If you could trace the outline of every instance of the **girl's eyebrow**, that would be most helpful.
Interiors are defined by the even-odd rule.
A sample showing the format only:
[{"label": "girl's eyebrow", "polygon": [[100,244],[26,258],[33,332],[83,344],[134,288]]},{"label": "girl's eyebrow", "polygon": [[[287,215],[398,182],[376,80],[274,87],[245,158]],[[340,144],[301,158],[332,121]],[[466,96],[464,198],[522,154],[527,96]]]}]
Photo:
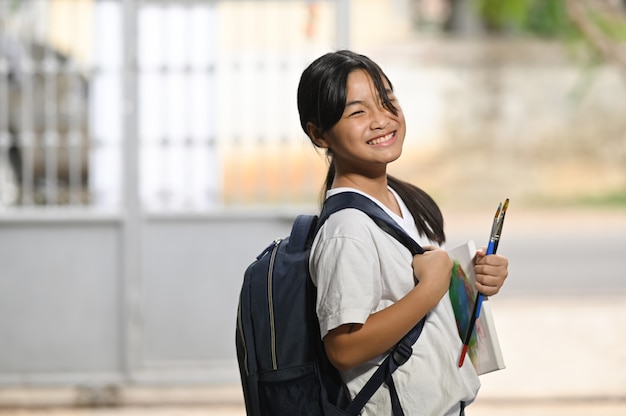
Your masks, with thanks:
[{"label": "girl's eyebrow", "polygon": [[[353,105],[359,105],[364,103],[364,101],[362,100],[351,100],[353,101],[348,101],[345,106],[345,108],[346,108]],[[385,89],[385,92],[387,96],[395,94],[394,93],[394,91],[390,89]]]},{"label": "girl's eyebrow", "polygon": [[350,106],[355,105],[363,104],[363,101],[361,100],[355,100],[347,102],[345,106],[346,108]]}]

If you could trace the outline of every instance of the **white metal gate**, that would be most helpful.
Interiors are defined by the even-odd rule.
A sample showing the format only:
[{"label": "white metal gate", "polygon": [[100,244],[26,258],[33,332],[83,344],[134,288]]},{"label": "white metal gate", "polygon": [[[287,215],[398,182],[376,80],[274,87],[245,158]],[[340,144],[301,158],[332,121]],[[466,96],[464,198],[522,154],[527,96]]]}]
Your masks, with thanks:
[{"label": "white metal gate", "polygon": [[320,168],[320,158],[292,160],[293,150],[309,145],[300,130],[294,102],[298,75],[310,60],[327,50],[348,45],[348,1],[293,1],[32,0],[1,2],[0,9],[0,384],[82,383],[226,381],[236,377],[233,345],[236,298],[245,264],[278,231],[288,229],[289,211],[252,210],[248,207],[314,203],[319,184],[294,188],[289,181],[296,176],[302,184],[307,171]]}]

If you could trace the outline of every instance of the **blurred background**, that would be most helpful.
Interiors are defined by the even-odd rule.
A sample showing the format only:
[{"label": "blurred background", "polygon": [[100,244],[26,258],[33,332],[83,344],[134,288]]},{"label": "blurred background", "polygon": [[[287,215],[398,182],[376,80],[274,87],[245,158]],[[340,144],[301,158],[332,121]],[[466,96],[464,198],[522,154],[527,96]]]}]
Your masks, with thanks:
[{"label": "blurred background", "polygon": [[300,129],[295,98],[300,73],[313,59],[326,52],[346,47],[374,58],[389,76],[408,120],[404,156],[391,166],[391,172],[422,187],[437,199],[445,215],[449,247],[468,239],[485,245],[494,211],[504,197],[512,199],[499,251],[511,260],[510,277],[501,294],[491,299],[507,369],[484,377],[475,415],[626,414],[626,299],[626,17],[625,0],[336,0],[332,1],[136,0],[0,0],[0,414],[138,412],[144,407],[161,414],[243,414],[234,346],[236,306],[244,269],[271,240],[288,234],[294,215],[317,211],[327,163]]}]

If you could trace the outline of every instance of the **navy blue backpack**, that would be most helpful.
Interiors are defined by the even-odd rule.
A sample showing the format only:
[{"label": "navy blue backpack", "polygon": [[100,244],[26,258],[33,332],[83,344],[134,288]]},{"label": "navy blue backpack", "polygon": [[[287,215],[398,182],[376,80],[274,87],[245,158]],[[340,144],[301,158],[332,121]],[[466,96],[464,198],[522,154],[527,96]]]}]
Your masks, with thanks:
[{"label": "navy blue backpack", "polygon": [[236,348],[247,416],[301,416],[358,415],[369,399],[383,383],[387,383],[390,391],[394,416],[404,415],[390,374],[411,356],[412,346],[420,335],[425,318],[399,342],[354,400],[350,400],[346,387],[337,371],[328,360],[321,339],[315,308],[317,291],[310,278],[308,262],[311,244],[317,231],[331,214],[345,208],[355,208],[364,212],[384,230],[404,244],[414,255],[424,253],[423,249],[411,238],[375,203],[368,198],[353,192],[343,192],[327,198],[319,217],[312,215],[300,215],[295,220],[289,237],[277,240],[268,246],[246,270],[239,300],[236,328]]}]

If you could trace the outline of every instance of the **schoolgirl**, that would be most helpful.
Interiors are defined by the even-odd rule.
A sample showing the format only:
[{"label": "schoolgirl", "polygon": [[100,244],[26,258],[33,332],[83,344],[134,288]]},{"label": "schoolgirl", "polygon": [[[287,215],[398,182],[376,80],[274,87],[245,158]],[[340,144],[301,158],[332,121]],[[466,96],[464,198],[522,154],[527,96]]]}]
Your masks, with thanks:
[{"label": "schoolgirl", "polygon": [[[453,264],[443,247],[445,238],[442,214],[434,200],[422,189],[387,174],[387,165],[400,157],[406,132],[405,118],[390,81],[379,66],[368,57],[346,50],[323,55],[308,66],[302,75],[298,89],[298,108],[302,127],[314,145],[327,151],[329,167],[326,183],[326,196],[346,191],[362,193],[377,203],[428,252],[413,257],[407,249],[372,222],[368,216],[355,209],[346,209],[331,215],[315,237],[310,256],[310,271],[317,290],[317,311],[322,337],[328,357],[341,374],[351,394],[355,395],[369,378],[388,351],[423,317],[428,314],[421,337],[414,346],[412,357],[394,373],[394,380],[405,415],[463,415],[465,406],[474,401],[480,386],[479,379],[468,358],[460,369],[456,364],[462,345],[456,327],[452,307],[447,293]],[[499,255],[486,255],[479,250],[475,263],[478,290],[488,296],[498,293],[508,273],[508,259]],[[391,415],[390,395],[384,387],[378,390],[363,410],[364,415]]]}]

